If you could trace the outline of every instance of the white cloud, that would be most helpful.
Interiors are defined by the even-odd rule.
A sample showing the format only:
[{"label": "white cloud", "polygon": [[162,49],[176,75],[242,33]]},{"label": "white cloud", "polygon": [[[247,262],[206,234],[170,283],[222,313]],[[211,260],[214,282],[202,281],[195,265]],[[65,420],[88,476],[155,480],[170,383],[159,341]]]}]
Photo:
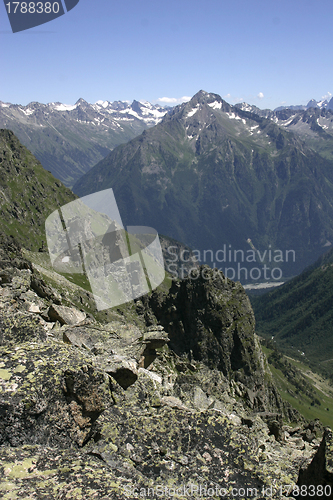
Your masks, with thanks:
[{"label": "white cloud", "polygon": [[157,101],[167,103],[174,103],[178,102],[178,99],[174,98],[166,97],[161,97],[163,98],[158,98]]},{"label": "white cloud", "polygon": [[322,97],[323,100],[330,100],[332,98],[332,94],[331,92],[327,92],[327,94],[323,96]]},{"label": "white cloud", "polygon": [[263,99],[264,98],[264,94],[262,92],[258,92],[260,93],[256,96],[260,99]]},{"label": "white cloud", "polygon": [[192,98],[188,96],[184,96],[180,98],[168,97],[166,97],[158,98],[157,101],[162,103],[173,104],[181,103],[190,101],[191,99]]}]

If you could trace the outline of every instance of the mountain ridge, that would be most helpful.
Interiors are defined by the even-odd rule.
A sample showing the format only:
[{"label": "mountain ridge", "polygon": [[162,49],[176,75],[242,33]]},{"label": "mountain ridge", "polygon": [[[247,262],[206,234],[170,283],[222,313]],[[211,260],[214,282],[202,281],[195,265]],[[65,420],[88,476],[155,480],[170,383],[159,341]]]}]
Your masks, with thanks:
[{"label": "mountain ridge", "polygon": [[[143,130],[159,123],[167,112],[171,112],[174,108],[137,100],[131,101],[115,101],[99,100],[95,103],[89,103],[80,97],[75,104],[68,105],[60,102],[53,102],[45,104],[34,101],[24,106],[23,105],[0,102],[0,127],[13,130],[20,140],[41,162],[43,166],[71,188],[78,179],[119,144],[124,143],[141,134]],[[308,106],[293,106],[277,108],[274,111],[239,102],[235,107],[272,120],[282,127],[295,132],[311,143],[311,147],[328,159],[333,159],[332,98],[327,106],[323,105],[324,101],[310,100]],[[311,108],[310,103],[317,103]]]}]

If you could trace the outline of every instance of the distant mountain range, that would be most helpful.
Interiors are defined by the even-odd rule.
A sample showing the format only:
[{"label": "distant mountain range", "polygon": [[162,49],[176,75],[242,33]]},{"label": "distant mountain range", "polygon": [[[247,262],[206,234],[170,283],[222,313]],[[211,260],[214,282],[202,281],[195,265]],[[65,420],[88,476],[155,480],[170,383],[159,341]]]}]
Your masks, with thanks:
[{"label": "distant mountain range", "polygon": [[[73,106],[57,102],[46,104],[32,102],[26,106],[0,102],[0,127],[12,130],[23,144],[33,153],[43,166],[68,187],[72,187],[79,178],[107,155],[117,146],[127,142],[140,134],[146,129],[159,123],[171,108],[152,104],[146,101],[98,101],[91,105],[81,98]],[[305,106],[297,106],[281,107],[274,110],[263,109],[244,103],[236,104],[235,107],[272,120],[280,126],[292,131],[306,139],[311,147],[327,158],[333,159],[333,97],[329,102],[325,100],[319,101],[312,100]]]},{"label": "distant mountain range", "polygon": [[298,106],[292,106],[288,108],[278,108],[274,111],[267,109],[262,110],[255,106],[252,106],[245,103],[236,104],[235,107],[244,111],[257,114],[258,116],[269,119],[286,130],[294,133],[306,141],[307,145],[325,158],[333,160],[333,103],[331,99],[330,107],[310,106],[306,107]]},{"label": "distant mountain range", "polygon": [[[316,259],[333,241],[333,160],[309,147],[303,139],[305,131],[333,146],[332,128],[323,129],[319,124],[315,130],[312,122],[297,114],[295,120],[301,123],[298,134],[290,132],[285,117],[283,127],[274,119],[266,118],[241,106],[231,106],[216,94],[200,91],[188,103],[177,106],[164,117],[160,123],[129,142],[116,148],[74,185],[73,190],[79,197],[112,186],[125,224],[150,225],[161,233],[174,238],[201,252],[201,261],[224,268],[233,268],[228,277],[246,282],[246,271],[237,274],[238,266],[252,268],[267,262],[271,251],[281,251],[279,259],[268,264],[282,269],[284,273],[295,275]],[[256,263],[242,262],[242,251],[245,261],[251,250],[256,255]],[[294,257],[287,261],[286,250],[295,251]],[[333,113],[329,110],[323,112],[333,119]],[[234,250],[240,250],[235,263]],[[312,116],[317,110],[304,111]],[[259,279],[257,272],[252,275],[254,280]],[[289,116],[289,110],[275,113],[284,113]],[[228,253],[232,249],[231,261]],[[204,252],[208,248],[211,253]]]},{"label": "distant mountain range", "polygon": [[316,101],[315,99],[311,99],[306,106],[301,105],[287,106],[281,106],[275,109],[275,111],[278,111],[284,109],[300,110],[304,110],[312,108],[326,109],[333,110],[333,96],[328,102],[327,98],[320,101]]},{"label": "distant mountain range", "polygon": [[166,113],[168,109],[145,102],[133,101],[132,103],[119,101],[112,102],[104,101],[99,101],[94,104],[88,104],[84,99],[80,99],[73,105],[67,105],[60,103],[43,104],[36,102],[31,103],[26,106],[0,102],[0,127],[12,130],[22,143],[31,151],[47,170],[69,187],[82,175],[108,154],[114,147],[129,140],[138,135],[145,129],[156,124]]}]

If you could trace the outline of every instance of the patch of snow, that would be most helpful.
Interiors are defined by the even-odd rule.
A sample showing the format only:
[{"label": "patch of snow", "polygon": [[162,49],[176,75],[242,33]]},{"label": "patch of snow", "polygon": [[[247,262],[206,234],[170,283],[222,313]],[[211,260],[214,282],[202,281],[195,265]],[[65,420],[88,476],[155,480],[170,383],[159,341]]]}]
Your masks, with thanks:
[{"label": "patch of snow", "polygon": [[141,104],[146,107],[151,109],[154,107],[147,101],[139,101],[140,103]]},{"label": "patch of snow", "polygon": [[149,116],[159,119],[163,117],[167,112],[168,111],[160,111],[157,109],[153,109],[152,105],[151,108],[143,108],[141,109],[142,115]]},{"label": "patch of snow", "polygon": [[287,126],[293,121],[294,117],[293,115],[292,117],[285,122],[281,121],[281,125],[285,127]]},{"label": "patch of snow", "polygon": [[328,129],[328,126],[324,125],[319,122],[319,118],[317,118],[317,123],[319,126],[325,130]]},{"label": "patch of snow", "polygon": [[124,114],[128,114],[133,116],[134,117],[138,119],[141,119],[140,115],[132,109],[130,108],[131,109],[120,110],[120,113]]},{"label": "patch of snow", "polygon": [[194,108],[189,112],[188,111],[187,118],[191,117],[199,110],[200,106],[200,104],[196,104],[198,105]]},{"label": "patch of snow", "polygon": [[240,107],[241,110],[249,112],[252,112],[252,106],[251,106],[246,103],[242,103]]},{"label": "patch of snow", "polygon": [[241,120],[241,117],[235,115],[235,113],[226,113],[230,120],[231,119]]},{"label": "patch of snow", "polygon": [[125,117],[121,118],[121,121],[134,121],[134,118],[130,118]]},{"label": "patch of snow", "polygon": [[250,127],[250,135],[253,135],[253,131],[257,129],[259,126],[260,125],[258,125]]},{"label": "patch of snow", "polygon": [[77,108],[77,105],[57,104],[59,105],[54,106],[54,109],[58,111],[69,111],[73,110]]},{"label": "patch of snow", "polygon": [[29,108],[28,107],[25,111],[23,108],[19,108],[20,110],[21,111],[26,115],[28,116],[32,114],[33,114],[34,111]]},{"label": "patch of snow", "polygon": [[209,106],[214,109],[221,109],[222,107],[222,102],[215,101],[212,103],[208,103],[208,107]]},{"label": "patch of snow", "polygon": [[102,106],[103,108],[107,108],[109,104],[109,102],[107,101],[100,100],[95,103],[96,104]]}]

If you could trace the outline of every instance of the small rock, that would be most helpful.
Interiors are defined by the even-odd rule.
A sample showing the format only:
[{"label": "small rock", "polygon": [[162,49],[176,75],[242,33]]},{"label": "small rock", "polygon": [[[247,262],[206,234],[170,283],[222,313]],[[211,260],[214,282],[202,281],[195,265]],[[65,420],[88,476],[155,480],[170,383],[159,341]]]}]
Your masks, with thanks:
[{"label": "small rock", "polygon": [[41,312],[39,306],[35,304],[31,304],[28,310],[28,312],[36,313],[40,313]]},{"label": "small rock", "polygon": [[169,406],[172,408],[183,410],[191,411],[188,407],[183,404],[180,399],[177,398],[172,396],[163,396],[161,400],[161,404],[164,406]]},{"label": "small rock", "polygon": [[58,321],[63,325],[65,324],[74,326],[80,323],[85,320],[86,314],[74,308],[70,308],[65,306],[60,306],[52,304],[48,311],[48,315],[51,320],[55,322]]}]

